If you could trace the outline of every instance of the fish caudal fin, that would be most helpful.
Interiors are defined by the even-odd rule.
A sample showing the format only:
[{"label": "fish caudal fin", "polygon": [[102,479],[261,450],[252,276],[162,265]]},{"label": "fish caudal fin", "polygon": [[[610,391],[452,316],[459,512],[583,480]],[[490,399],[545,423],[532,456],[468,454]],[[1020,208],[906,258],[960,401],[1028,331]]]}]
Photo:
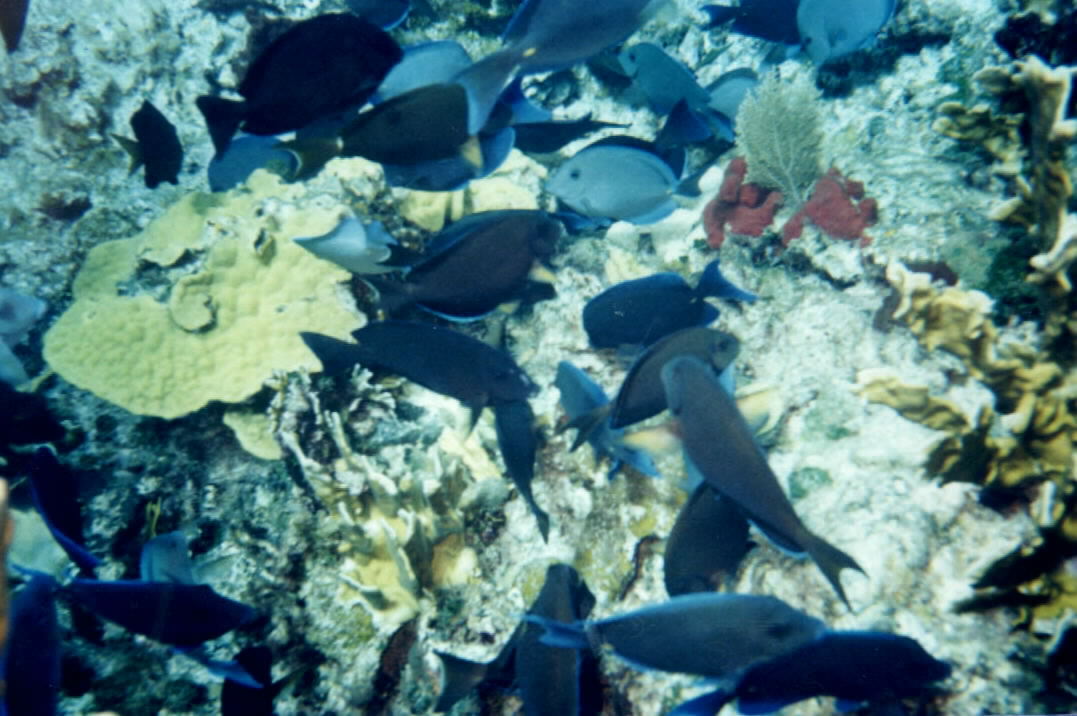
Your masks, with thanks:
[{"label": "fish caudal fin", "polygon": [[720,688],[682,703],[669,712],[669,716],[712,716],[717,713],[728,703],[733,699],[733,693],[729,690]]},{"label": "fish caudal fin", "polygon": [[466,695],[486,677],[489,664],[466,660],[446,653],[435,651],[442,663],[442,675],[440,695],[433,711],[438,712],[446,712],[458,701]]},{"label": "fish caudal fin", "polygon": [[719,267],[719,260],[715,259],[706,266],[696,288],[695,292],[698,297],[712,297],[751,303],[757,301],[757,296],[736,286],[723,276]]},{"label": "fish caudal fin", "polygon": [[840,572],[844,569],[853,569],[863,574],[864,571],[853,558],[816,535],[808,533],[807,537],[801,540],[801,545],[823,573],[847,608],[851,608],[840,581]]},{"label": "fish caudal fin", "polygon": [[508,49],[502,49],[487,56],[460,72],[453,80],[466,90],[468,102],[468,134],[475,135],[483,128],[502,92],[510,83],[518,67],[519,58],[515,51]]},{"label": "fish caudal fin", "polygon": [[322,364],[322,371],[326,374],[332,376],[346,374],[358,361],[358,345],[320,334],[309,332],[300,332],[301,338]]},{"label": "fish caudal fin", "polygon": [[577,429],[577,434],[569,451],[574,451],[587,441],[609,416],[612,404],[606,403],[586,413],[580,415],[559,427],[557,431],[559,433],[569,429]]},{"label": "fish caudal fin", "polygon": [[246,106],[245,102],[205,95],[196,98],[196,105],[204,117],[217,156],[222,155],[227,149],[233,137],[244,119],[246,111]]}]

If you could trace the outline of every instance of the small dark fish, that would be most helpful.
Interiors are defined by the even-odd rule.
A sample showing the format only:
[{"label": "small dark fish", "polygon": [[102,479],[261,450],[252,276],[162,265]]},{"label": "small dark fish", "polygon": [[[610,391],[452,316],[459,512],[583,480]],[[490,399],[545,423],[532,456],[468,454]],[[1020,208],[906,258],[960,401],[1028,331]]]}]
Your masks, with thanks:
[{"label": "small dark fish", "polygon": [[796,13],[797,26],[802,45],[816,66],[822,66],[832,60],[869,46],[886,23],[893,17],[897,4],[896,0],[864,0],[851,4],[843,0],[800,0]]},{"label": "small dark fish", "polygon": [[484,124],[500,94],[516,75],[562,69],[582,61],[623,40],[649,19],[666,0],[595,0],[582,4],[575,0],[527,0],[519,8],[510,21],[503,36],[504,47],[479,61],[462,73],[457,79],[468,88],[470,111],[469,126],[475,131]]},{"label": "small dark fish", "polygon": [[527,400],[518,400],[494,405],[495,425],[499,448],[510,477],[535,518],[544,541],[548,541],[549,523],[549,515],[539,507],[532,493],[531,485],[534,475],[534,469],[538,446],[538,438],[534,422],[534,415]]},{"label": "small dark fish", "polygon": [[1,667],[0,680],[5,682],[6,689],[0,702],[0,711],[15,716],[54,716],[58,713],[58,696],[61,692],[61,634],[56,611],[56,592],[59,586],[51,576],[34,573],[23,587],[14,593],[12,600],[10,629],[5,652],[0,660]]},{"label": "small dark fish", "polygon": [[707,265],[693,290],[679,274],[669,272],[617,283],[591,299],[585,304],[582,314],[583,325],[591,345],[596,348],[612,348],[624,345],[649,345],[675,331],[692,326],[710,325],[718,316],[718,310],[703,299],[711,297],[750,302],[755,302],[756,296],[737,288],[721,274],[719,260],[715,259]]},{"label": "small dark fish", "polygon": [[244,101],[234,101],[212,96],[201,96],[195,102],[205,118],[217,154],[223,153],[237,129],[259,135],[274,135],[299,129],[329,115],[360,107],[373,93],[389,71],[402,58],[402,50],[390,36],[372,23],[347,13],[320,15],[298,23],[274,41],[254,60],[237,90]]},{"label": "small dark fish", "polygon": [[[606,406],[609,400],[602,388],[577,367],[566,361],[561,361],[558,366],[555,383],[560,393],[560,402],[568,419],[572,420]],[[610,428],[607,420],[596,428],[587,439],[597,456],[608,456],[612,463],[607,476],[611,480],[622,465],[627,465],[642,473],[652,477],[658,477],[659,473],[650,455],[646,452],[623,443],[623,431]]]},{"label": "small dark fish", "polygon": [[6,49],[9,54],[17,49],[24,28],[30,0],[0,0],[0,33],[3,37]]},{"label": "small dark fish", "polygon": [[251,621],[256,615],[255,610],[248,605],[223,597],[206,585],[191,585],[135,580],[104,581],[76,578],[65,589],[72,598],[95,614],[132,632],[143,635],[160,642],[180,647],[193,647],[222,635]]},{"label": "small dark fish", "polygon": [[353,13],[385,30],[390,30],[396,27],[405,20],[411,9],[411,0],[346,0],[346,5]]},{"label": "small dark fish", "polygon": [[516,135],[515,146],[523,152],[540,154],[556,152],[569,143],[601,129],[614,128],[624,128],[628,125],[593,120],[589,114],[581,119],[519,123],[513,125]]},{"label": "small dark fish", "polygon": [[710,17],[709,27],[714,27],[732,21],[731,29],[737,33],[787,45],[799,45],[800,35],[797,28],[797,6],[801,0],[740,0],[739,4],[735,6],[707,5],[702,8]]},{"label": "small dark fish", "polygon": [[672,714],[710,716],[734,698],[741,714],[768,714],[799,701],[820,696],[837,698],[836,710],[843,713],[854,710],[866,702],[884,702],[916,696],[934,682],[948,678],[952,670],[950,665],[933,657],[916,641],[907,637],[881,632],[857,631],[831,631],[795,650],[751,667],[740,677],[734,689],[720,689],[681,705]]},{"label": "small dark fish", "polygon": [[53,537],[82,573],[90,573],[101,564],[101,560],[92,554],[81,544],[82,528],[80,508],[77,500],[78,488],[76,475],[61,463],[49,448],[41,447],[34,452],[29,464],[29,478],[33,502]]},{"label": "small dark fish", "polygon": [[723,498],[705,483],[697,486],[679,512],[666,543],[663,573],[666,590],[671,597],[696,592],[713,592],[726,580],[732,579],[742,559],[751,547],[748,522],[730,500]]},{"label": "small dark fish", "polygon": [[357,364],[398,374],[426,388],[458,400],[472,410],[472,423],[485,407],[525,400],[535,389],[534,384],[509,354],[460,332],[424,323],[392,320],[372,323],[352,333],[358,343],[349,343],[314,333],[301,333],[301,337],[323,364],[323,371],[330,375],[344,374]]},{"label": "small dark fish", "polygon": [[567,624],[540,618],[528,617],[546,628],[542,643],[563,648],[589,649],[593,643],[609,645],[616,654],[636,668],[692,674],[713,678],[729,677],[753,664],[789,653],[816,639],[825,629],[822,622],[771,596],[711,593],[682,595],[664,602],[599,620]]},{"label": "small dark fish", "polygon": [[412,304],[450,319],[469,320],[480,318],[504,304],[519,298],[530,278],[543,276],[544,265],[552,255],[554,247],[562,232],[561,224],[545,212],[526,210],[505,210],[472,214],[453,224],[432,240],[437,249],[428,257],[408,271],[402,283],[367,278],[380,292],[382,309],[392,314]]},{"label": "small dark fish", "polygon": [[668,407],[675,420],[690,471],[696,471],[714,490],[730,500],[775,544],[794,553],[806,552],[818,566],[844,603],[849,606],[840,581],[840,572],[844,569],[862,570],[853,558],[808,530],[795,512],[731,395],[719,384],[716,372],[696,357],[678,356],[664,363],[661,371]]},{"label": "small dark fish", "polygon": [[661,377],[662,367],[674,357],[688,355],[707,362],[718,373],[727,370],[739,352],[740,343],[733,335],[704,327],[691,327],[670,334],[646,349],[631,366],[613,402],[568,422],[565,428],[577,429],[578,433],[571,449],[575,450],[608,419],[610,428],[619,429],[654,416],[666,408],[666,395]]},{"label": "small dark fish", "polygon": [[[573,651],[549,647],[541,642],[543,627],[524,620],[518,627],[509,641],[495,660],[486,664],[469,661],[436,651],[443,664],[442,689],[434,711],[441,712],[447,711],[476,686],[483,684],[506,688],[514,686],[519,689],[526,714],[562,714],[566,716],[596,714],[602,710],[596,707],[597,676],[594,657],[588,653],[582,657]],[[543,587],[527,614],[557,622],[570,624],[587,618],[596,600],[573,567],[563,564],[553,564],[548,569]]]},{"label": "small dark fish", "polygon": [[147,187],[153,189],[162,182],[178,183],[178,174],[182,165],[183,149],[174,126],[157,108],[148,101],[144,101],[140,108],[131,116],[130,125],[135,136],[135,140],[124,137],[113,135],[131,158],[130,172],[132,173],[140,166],[144,166],[144,179]]}]

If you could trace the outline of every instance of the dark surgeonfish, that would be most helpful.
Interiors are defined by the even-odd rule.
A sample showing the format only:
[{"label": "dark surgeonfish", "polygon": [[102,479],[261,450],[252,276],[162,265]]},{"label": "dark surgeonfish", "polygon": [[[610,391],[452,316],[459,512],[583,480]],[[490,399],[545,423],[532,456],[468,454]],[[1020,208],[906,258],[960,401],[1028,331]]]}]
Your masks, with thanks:
[{"label": "dark surgeonfish", "polygon": [[538,447],[538,436],[535,425],[535,418],[527,400],[518,400],[494,405],[495,425],[499,448],[511,479],[535,518],[544,541],[548,541],[549,525],[549,516],[538,505],[533,495],[531,486]]},{"label": "dark surgeonfish", "polygon": [[720,385],[713,367],[692,356],[677,356],[663,365],[660,372],[668,407],[675,420],[690,472],[697,472],[704,482],[737,505],[744,515],[776,545],[793,553],[807,553],[818,566],[844,603],[849,606],[840,581],[840,573],[844,568],[864,572],[852,557],[808,530],[797,515],[770,467],[751,430],[728,391]]},{"label": "dark surgeonfish", "polygon": [[711,716],[735,698],[741,714],[768,714],[794,703],[814,697],[829,696],[838,699],[836,709],[843,713],[857,708],[865,702],[883,703],[918,695],[934,682],[948,678],[952,670],[950,665],[933,657],[916,641],[908,637],[881,632],[859,631],[831,631],[795,650],[750,667],[731,689],[720,689],[682,704],[671,713],[680,716]]},{"label": "dark surgeonfish", "polygon": [[300,165],[297,177],[313,176],[329,159],[336,157],[362,157],[382,164],[408,166],[430,161],[462,157],[476,169],[483,165],[482,150],[477,136],[467,129],[467,98],[463,87],[453,82],[421,86],[400,94],[361,113],[338,130],[326,136],[300,136],[279,146],[295,153]]},{"label": "dark surgeonfish", "polygon": [[739,0],[738,5],[707,5],[702,8],[710,17],[710,27],[732,22],[731,29],[737,33],[787,45],[799,45],[800,35],[797,28],[797,7],[801,0]]},{"label": "dark surgeonfish", "polygon": [[220,595],[208,586],[134,580],[103,581],[78,578],[65,587],[65,591],[77,602],[95,614],[128,630],[166,644],[182,647],[193,647],[220,636],[253,620],[257,614],[252,607]]},{"label": "dark surgeonfish", "polygon": [[582,314],[582,323],[593,348],[612,348],[624,345],[648,345],[677,330],[693,326],[710,325],[718,316],[718,310],[703,299],[708,296],[752,303],[758,297],[736,287],[721,274],[719,260],[715,259],[706,266],[695,288],[691,288],[680,274],[666,272],[618,283],[592,298],[585,304]]},{"label": "dark surgeonfish", "polygon": [[577,435],[571,449],[576,450],[606,419],[611,428],[619,429],[652,417],[666,408],[666,394],[661,377],[663,366],[677,356],[691,356],[712,366],[716,373],[721,373],[729,367],[739,352],[740,343],[733,335],[704,327],[691,327],[673,333],[653,344],[636,359],[626,375],[616,396],[612,402],[568,422],[564,427],[577,429]]},{"label": "dark surgeonfish", "polygon": [[24,28],[29,6],[29,0],[1,0],[0,5],[0,33],[3,37],[6,49],[9,54],[17,49]]},{"label": "dark surgeonfish", "polygon": [[324,372],[330,375],[341,375],[357,364],[398,374],[426,388],[458,400],[472,411],[472,425],[484,407],[524,400],[535,390],[534,384],[509,354],[460,332],[426,323],[390,320],[370,324],[352,333],[357,343],[350,343],[314,333],[302,333],[301,337],[322,363]]},{"label": "dark surgeonfish", "polygon": [[516,75],[562,69],[582,61],[625,39],[649,19],[666,0],[594,0],[584,3],[573,0],[526,0],[512,17],[502,37],[503,47],[473,65],[458,76],[457,80],[467,88],[469,96],[469,127],[473,133],[484,125],[500,95]]},{"label": "dark surgeonfish", "polygon": [[274,135],[299,129],[329,115],[360,107],[373,93],[389,71],[402,58],[402,50],[390,36],[372,23],[347,13],[320,15],[296,24],[263,50],[249,68],[237,90],[244,101],[235,101],[207,95],[198,98],[196,104],[204,116],[217,154],[223,153],[238,128],[255,135]]},{"label": "dark surgeonfish", "polygon": [[552,120],[533,122],[514,123],[513,127],[516,137],[515,146],[523,152],[540,154],[556,152],[569,143],[601,129],[614,128],[625,128],[627,125],[595,120],[589,114],[577,120]]},{"label": "dark surgeonfish", "polygon": [[[519,626],[496,659],[488,663],[471,662],[442,652],[436,652],[443,663],[442,689],[434,711],[445,712],[475,687],[484,684],[506,689],[514,686],[519,690],[526,714],[556,714],[566,716],[581,716],[600,713],[597,669],[593,655],[547,646],[541,642],[543,627],[525,620]],[[595,599],[574,568],[564,564],[554,564],[548,568],[542,589],[527,613],[558,623],[571,624],[588,618]]]},{"label": "dark surgeonfish", "polygon": [[[609,399],[600,386],[588,377],[586,373],[567,361],[561,361],[558,365],[555,384],[560,393],[560,402],[569,421],[602,408],[609,403]],[[594,430],[587,438],[597,456],[608,456],[612,462],[607,476],[611,480],[622,465],[627,465],[642,473],[652,477],[658,477],[659,473],[650,455],[645,451],[626,445],[623,441],[624,431],[610,428],[607,419]]]},{"label": "dark surgeonfish", "polygon": [[380,292],[382,309],[392,314],[410,305],[415,305],[441,316],[457,320],[473,320],[488,314],[499,306],[520,298],[528,281],[535,278],[544,279],[549,272],[545,267],[562,232],[561,224],[545,212],[528,210],[503,210],[472,214],[454,223],[431,240],[432,254],[409,269],[402,283],[367,278]]},{"label": "dark surgeonfish", "polygon": [[750,665],[789,653],[816,639],[826,628],[821,621],[797,610],[775,597],[759,595],[714,593],[681,595],[664,602],[595,621],[567,624],[532,616],[527,617],[546,628],[542,643],[563,648],[587,649],[596,644],[608,645],[620,657],[636,668],[691,674],[712,678],[729,678]]},{"label": "dark surgeonfish", "polygon": [[870,45],[886,23],[893,17],[897,4],[896,0],[862,0],[852,3],[841,0],[800,0],[796,13],[797,26],[802,45],[816,66],[820,67],[833,60]]},{"label": "dark surgeonfish", "polygon": [[0,696],[0,712],[6,711],[11,716],[53,716],[58,713],[58,696],[61,692],[61,635],[56,612],[56,593],[59,587],[51,576],[33,572],[26,584],[13,594],[11,606],[11,624],[7,643],[0,661],[0,681],[4,682],[5,690]]},{"label": "dark surgeonfish", "polygon": [[140,108],[130,117],[130,125],[135,136],[134,140],[117,135],[113,135],[131,158],[130,173],[136,171],[140,166],[144,166],[144,180],[148,188],[155,188],[162,182],[178,183],[178,174],[182,165],[183,149],[174,126],[157,108],[148,101],[144,101]]},{"label": "dark surgeonfish", "polygon": [[734,503],[718,494],[708,485],[704,483],[697,486],[680,510],[666,543],[663,572],[665,587],[670,597],[697,592],[713,592],[725,582],[732,579],[741,561],[752,545],[749,539],[749,524]]}]

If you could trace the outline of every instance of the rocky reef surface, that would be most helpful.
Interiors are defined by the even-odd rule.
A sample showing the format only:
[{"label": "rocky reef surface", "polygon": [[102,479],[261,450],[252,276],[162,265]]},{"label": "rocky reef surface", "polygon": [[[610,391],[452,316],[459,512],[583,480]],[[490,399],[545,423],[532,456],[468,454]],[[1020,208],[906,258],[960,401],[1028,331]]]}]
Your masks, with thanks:
[{"label": "rocky reef surface", "polygon": [[[133,574],[147,530],[184,529],[215,590],[256,607],[267,619],[218,642],[221,659],[259,638],[275,652],[274,676],[297,675],[276,701],[277,714],[427,713],[438,695],[438,650],[481,661],[493,659],[538,590],[548,563],[575,564],[597,598],[595,618],[663,599],[661,545],[685,496],[680,454],[660,456],[661,480],[626,470],[616,477],[554,429],[561,413],[553,383],[557,362],[570,359],[613,392],[625,365],[616,354],[591,350],[579,321],[583,302],[613,282],[673,270],[693,281],[715,255],[701,217],[735,151],[724,154],[700,179],[701,194],[655,225],[624,224],[562,240],[554,259],[557,296],[504,319],[508,348],[541,390],[531,401],[545,438],[536,469],[535,498],[551,517],[550,541],[544,544],[524,502],[505,479],[490,411],[469,431],[465,409],[416,385],[363,372],[331,381],[301,356],[254,365],[270,336],[314,329],[345,334],[372,316],[371,298],[360,282],[321,262],[288,257],[292,237],[315,234],[343,210],[383,222],[400,241],[415,242],[449,218],[484,209],[554,207],[542,186],[548,167],[515,151],[503,168],[459,193],[435,195],[387,187],[377,165],[356,159],[334,161],[315,180],[290,186],[263,172],[227,195],[208,194],[204,169],[213,151],[193,99],[210,89],[235,87],[249,35],[284,19],[343,9],[343,2],[99,2],[76,9],[58,0],[34,0],[22,48],[0,61],[0,283],[49,302],[49,312],[18,354],[31,375],[47,373],[36,384],[74,436],[64,459],[83,470],[87,545],[107,559],[101,577]],[[851,609],[843,608],[814,566],[764,544],[751,551],[731,589],[777,596],[836,628],[899,631],[955,667],[926,713],[1037,713],[1064,703],[1043,691],[1049,657],[1077,610],[1077,577],[1062,559],[1015,590],[1049,595],[1035,608],[1003,600],[997,608],[958,609],[984,593],[973,586],[998,560],[1060,533],[1077,542],[1064,521],[1073,513],[1074,357],[1055,365],[1073,315],[1073,297],[1036,298],[1001,262],[1016,233],[991,217],[1014,184],[972,148],[935,129],[942,103],[986,101],[972,77],[978,69],[1011,63],[992,36],[1019,8],[971,0],[910,0],[862,62],[821,72],[823,158],[866,189],[879,208],[868,245],[829,237],[811,226],[786,247],[773,230],[758,238],[733,234],[721,245],[722,270],[734,283],[761,296],[756,304],[724,307],[717,325],[741,339],[736,379],[769,423],[760,439],[797,512],[810,528],[855,557],[866,573],[844,578]],[[66,613],[64,712],[216,714],[220,684],[197,664],[111,626],[93,640]],[[681,0],[640,32],[696,69],[702,83],[763,58],[758,40],[704,29],[696,4]],[[148,98],[175,122],[187,153],[178,184],[150,190],[128,174],[127,158],[111,137]],[[936,461],[942,440],[966,440],[985,410],[1010,415],[1026,408],[1025,426],[988,417],[990,437],[1015,439],[1035,466],[991,492]],[[623,101],[582,67],[534,78],[531,91],[561,117],[594,116],[631,125],[626,133],[652,137],[660,119]],[[395,32],[402,44],[451,36],[480,56],[492,50],[514,3],[442,0]],[[603,663],[611,713],[661,714],[700,689],[692,678],[638,672],[612,657]],[[122,313],[136,301],[151,301],[181,326],[167,338]],[[84,378],[77,368],[103,354],[138,366]],[[34,515],[20,512],[11,561],[32,550]],[[510,695],[481,707],[472,695],[455,712],[516,713],[521,705]],[[73,333],[68,315],[94,289],[109,295]],[[952,290],[925,278],[926,267],[946,264],[961,280]],[[316,314],[284,315],[305,289],[318,296]],[[830,701],[808,701],[782,711],[797,716],[832,713]],[[814,75],[809,63],[790,60],[779,67],[784,79]],[[1010,472],[1016,451],[975,445]],[[232,305],[257,321],[213,323]],[[998,378],[1004,358],[1033,375]],[[179,331],[202,335],[225,332],[215,344],[189,342]],[[480,336],[500,318],[462,328]],[[222,293],[198,293],[208,275]],[[1072,141],[1060,162],[1072,174]]]}]

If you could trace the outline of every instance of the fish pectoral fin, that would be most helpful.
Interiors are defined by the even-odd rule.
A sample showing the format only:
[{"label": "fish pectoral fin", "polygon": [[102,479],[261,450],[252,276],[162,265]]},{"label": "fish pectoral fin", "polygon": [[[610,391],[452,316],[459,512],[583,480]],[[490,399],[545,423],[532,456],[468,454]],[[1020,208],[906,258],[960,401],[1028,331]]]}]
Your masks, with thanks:
[{"label": "fish pectoral fin", "polygon": [[529,272],[528,277],[530,280],[541,283],[553,284],[556,283],[556,275],[549,269],[540,263],[537,260]]},{"label": "fish pectoral fin", "polygon": [[645,450],[653,454],[669,452],[680,448],[681,444],[679,438],[669,424],[652,428],[642,429],[625,435],[622,439],[623,444],[633,448]]},{"label": "fish pectoral fin", "polygon": [[483,398],[483,400],[465,404],[470,412],[468,426],[465,435],[470,435],[481,416],[483,410],[486,406],[486,402]]},{"label": "fish pectoral fin", "polygon": [[291,179],[296,180],[310,178],[316,174],[332,159],[340,156],[343,149],[343,143],[339,137],[311,137],[278,143],[275,147],[288,152],[295,157],[297,166]]}]

